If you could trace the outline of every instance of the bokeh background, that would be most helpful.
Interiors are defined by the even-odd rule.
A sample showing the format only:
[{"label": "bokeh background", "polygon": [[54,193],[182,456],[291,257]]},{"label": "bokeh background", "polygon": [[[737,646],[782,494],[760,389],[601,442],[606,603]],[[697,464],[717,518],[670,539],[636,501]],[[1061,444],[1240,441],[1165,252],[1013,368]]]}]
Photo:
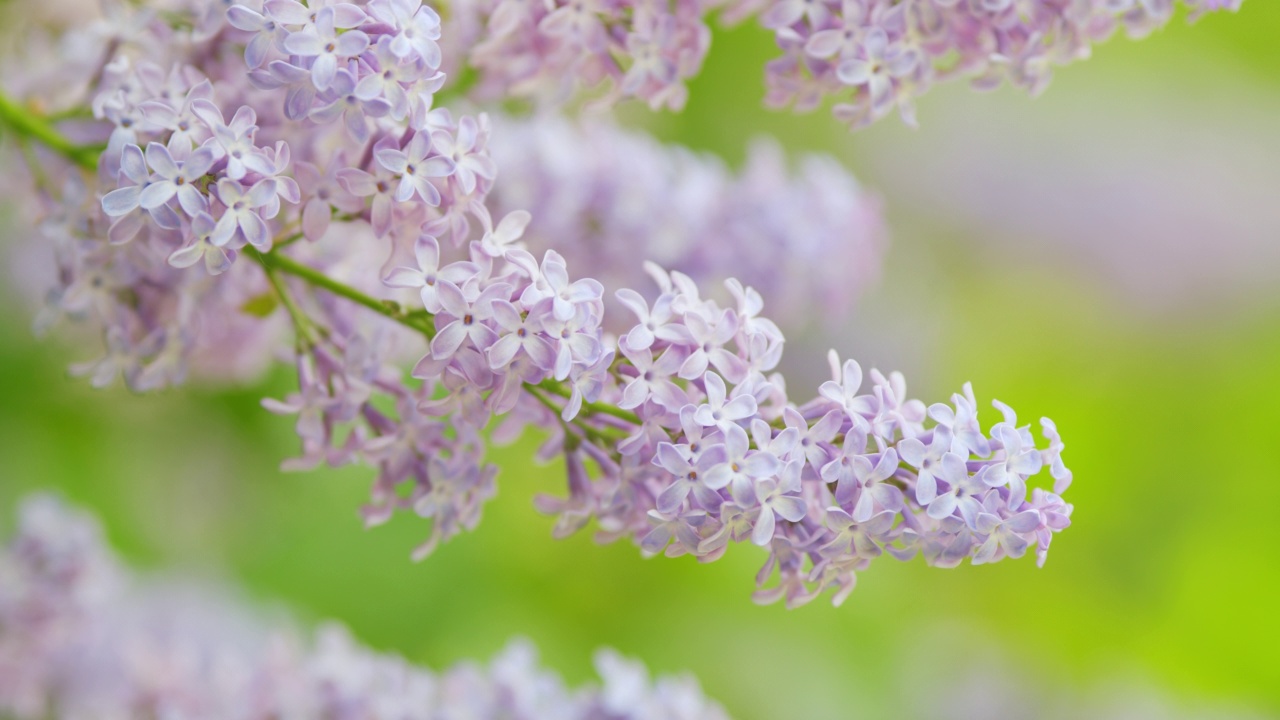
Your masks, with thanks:
[{"label": "bokeh background", "polygon": [[590,678],[590,653],[604,644],[642,658],[656,671],[690,671],[740,720],[791,718],[1242,718],[1280,715],[1280,134],[1280,2],[1248,0],[1239,14],[1181,22],[1138,44],[1119,38],[1099,47],[1092,60],[1061,70],[1042,98],[941,87],[921,102],[916,131],[891,120],[851,135],[824,113],[801,117],[762,109],[761,65],[774,53],[769,34],[751,25],[719,32],[684,114],[656,116],[629,108],[626,121],[738,163],[751,137],[769,132],[792,151],[830,151],[884,198],[894,238],[882,279],[837,333],[797,338],[787,353],[793,388],[808,387],[824,372],[827,345],[877,367],[906,370],[917,398],[941,400],[971,379],[980,398],[999,397],[1030,419],[1053,416],[1067,439],[1075,525],[1059,537],[1043,570],[1029,560],[944,571],[883,559],[866,572],[845,606],[757,607],[748,598],[763,554],[746,546],[705,567],[688,558],[643,560],[630,545],[596,546],[587,534],[559,543],[530,505],[533,494],[560,490],[562,469],[528,464],[533,439],[499,452],[501,490],[478,530],[448,544],[418,566],[407,555],[427,529],[409,517],[365,533],[354,510],[366,497],[369,473],[359,469],[283,475],[275,467],[295,449],[290,421],[267,414],[257,400],[289,389],[286,367],[251,388],[195,386],[147,397],[91,390],[63,370],[80,357],[73,344],[33,338],[24,301],[5,291],[0,319],[0,517],[8,524],[17,497],[49,486],[102,515],[112,542],[141,569],[216,578],[241,588],[251,603],[287,606],[305,621],[338,618],[366,643],[435,667],[491,655],[513,636],[528,636],[572,683]]}]

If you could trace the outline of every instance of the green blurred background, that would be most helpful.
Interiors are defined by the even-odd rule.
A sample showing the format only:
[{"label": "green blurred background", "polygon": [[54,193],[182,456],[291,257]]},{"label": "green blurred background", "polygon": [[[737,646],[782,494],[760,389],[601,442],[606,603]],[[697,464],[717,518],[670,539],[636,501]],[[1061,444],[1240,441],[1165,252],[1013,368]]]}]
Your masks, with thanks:
[{"label": "green blurred background", "polygon": [[834,152],[884,199],[894,236],[883,278],[837,337],[800,338],[789,350],[789,369],[812,382],[824,368],[821,351],[831,344],[869,365],[908,370],[915,396],[940,401],[970,379],[983,402],[995,396],[1019,409],[1025,422],[1051,415],[1067,439],[1075,524],[1057,539],[1044,570],[1028,560],[946,571],[884,559],[872,565],[844,607],[757,608],[748,597],[763,553],[746,546],[705,567],[687,558],[643,560],[632,545],[596,546],[587,534],[558,543],[529,501],[536,492],[561,492],[562,470],[528,464],[533,439],[498,452],[501,491],[478,530],[454,540],[418,566],[407,557],[427,528],[410,517],[364,533],[354,510],[366,497],[370,472],[359,469],[282,475],[274,468],[295,449],[290,422],[260,410],[258,398],[288,391],[287,369],[250,388],[191,387],[148,397],[93,391],[63,370],[82,350],[30,336],[26,311],[10,296],[0,326],[0,508],[7,519],[18,496],[50,486],[103,515],[112,543],[141,568],[216,576],[241,586],[258,603],[285,603],[306,619],[339,618],[367,643],[433,666],[489,656],[514,635],[528,636],[571,682],[589,678],[591,651],[606,644],[643,659],[657,672],[689,670],[738,718],[1252,717],[1280,714],[1280,231],[1280,2],[1248,0],[1240,13],[1181,23],[1137,44],[1120,38],[1101,46],[1090,61],[1061,70],[1043,98],[941,87],[919,104],[920,130],[891,119],[851,136],[825,113],[801,116],[762,110],[761,66],[774,52],[770,36],[752,25],[719,33],[685,114],[654,117],[631,109],[626,117],[666,138],[739,161],[751,136],[770,132],[792,150]]}]

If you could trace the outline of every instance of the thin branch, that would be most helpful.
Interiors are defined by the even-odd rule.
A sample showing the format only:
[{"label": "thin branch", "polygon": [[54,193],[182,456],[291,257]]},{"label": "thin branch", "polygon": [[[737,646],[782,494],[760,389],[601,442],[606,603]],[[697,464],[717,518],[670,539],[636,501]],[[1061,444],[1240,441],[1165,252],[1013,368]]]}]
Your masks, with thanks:
[{"label": "thin branch", "polygon": [[99,147],[78,145],[60,133],[45,119],[23,107],[5,94],[0,93],[0,122],[9,127],[15,134],[34,140],[71,161],[84,170],[95,171],[101,151]]},{"label": "thin branch", "polygon": [[296,329],[300,344],[307,346],[313,346],[318,339],[315,327],[304,311],[299,307],[289,291],[279,272],[273,269],[264,267],[264,271],[282,305],[290,316]]},{"label": "thin branch", "polygon": [[300,278],[310,284],[356,303],[394,320],[431,338],[435,336],[434,320],[429,316],[424,321],[416,317],[410,318],[397,302],[386,300],[382,300],[366,294],[350,286],[335,280],[320,272],[285,255],[272,252],[264,253],[250,247],[245,247],[246,254],[269,271],[274,270]]}]

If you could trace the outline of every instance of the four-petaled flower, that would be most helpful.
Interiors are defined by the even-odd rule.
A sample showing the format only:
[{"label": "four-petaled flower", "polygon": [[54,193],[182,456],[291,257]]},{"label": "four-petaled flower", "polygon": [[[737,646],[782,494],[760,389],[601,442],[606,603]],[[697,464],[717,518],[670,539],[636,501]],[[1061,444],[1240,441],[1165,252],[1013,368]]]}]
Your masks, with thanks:
[{"label": "four-petaled flower", "polygon": [[524,314],[509,301],[499,299],[492,303],[493,318],[501,330],[499,339],[486,350],[492,370],[498,371],[508,366],[522,349],[536,366],[545,370],[551,369],[555,361],[555,351],[549,341],[542,334],[542,322],[539,317],[533,314]]},{"label": "four-petaled flower", "polygon": [[447,282],[457,286],[462,286],[466,280],[476,275],[479,270],[473,262],[456,262],[440,267],[440,249],[437,239],[429,235],[421,235],[415,243],[415,252],[418,268],[395,267],[384,281],[389,287],[408,288],[420,288],[421,299],[426,310],[432,313],[439,313],[442,309],[438,288],[440,282]]},{"label": "four-petaled flower", "polygon": [[491,285],[481,290],[473,283],[466,283],[460,287],[446,280],[440,280],[436,286],[441,307],[437,322],[444,322],[431,344],[431,356],[437,360],[441,360],[452,357],[468,340],[476,350],[485,351],[498,339],[497,333],[485,322],[493,317],[493,305],[495,300],[507,300],[511,291],[511,287],[503,284]]},{"label": "four-petaled flower", "polygon": [[217,247],[228,246],[237,235],[258,250],[265,252],[271,249],[272,240],[269,228],[257,210],[274,202],[276,195],[274,180],[261,180],[247,191],[238,181],[224,178],[217,183],[215,195],[225,208],[209,240]]},{"label": "four-petaled flower", "polygon": [[302,30],[291,33],[284,39],[283,46],[290,54],[305,58],[314,58],[311,70],[312,79],[316,88],[323,91],[329,88],[333,81],[339,66],[339,60],[358,56],[368,48],[370,40],[367,34],[358,30],[349,30],[338,34],[336,13],[333,7],[320,8],[313,24],[308,24]]},{"label": "four-petaled flower", "polygon": [[376,151],[378,163],[388,170],[399,175],[400,179],[395,195],[395,200],[402,203],[410,201],[416,194],[427,205],[438,206],[441,201],[440,191],[431,182],[431,178],[445,178],[456,170],[453,161],[433,152],[431,134],[427,132],[418,132],[403,150],[389,148]]},{"label": "four-petaled flower", "polygon": [[756,545],[763,546],[769,545],[774,535],[776,523],[775,515],[789,522],[798,522],[804,518],[806,513],[806,504],[803,498],[799,496],[801,489],[801,473],[802,463],[794,461],[784,466],[776,480],[771,478],[762,480],[755,485],[755,495],[761,511],[752,532],[752,540]]},{"label": "four-petaled flower", "polygon": [[754,396],[746,394],[737,395],[727,400],[727,388],[722,378],[714,372],[707,372],[703,379],[706,395],[706,402],[697,408],[695,420],[704,427],[717,427],[724,431],[731,427],[736,427],[737,422],[751,417],[757,412],[757,402]]},{"label": "four-petaled flower", "polygon": [[723,460],[706,471],[704,481],[708,487],[718,490],[728,486],[735,501],[744,506],[751,504],[754,499],[754,487],[759,481],[776,476],[783,464],[776,455],[766,450],[752,450],[747,432],[734,424],[726,429],[723,447]]},{"label": "four-petaled flower", "polygon": [[140,194],[138,200],[139,206],[148,211],[167,203],[176,196],[184,212],[191,218],[208,211],[208,200],[197,186],[197,182],[208,172],[215,162],[214,152],[209,147],[204,147],[190,154],[182,161],[176,161],[165,146],[158,143],[150,143],[146,150],[146,159],[154,174],[152,181]]}]

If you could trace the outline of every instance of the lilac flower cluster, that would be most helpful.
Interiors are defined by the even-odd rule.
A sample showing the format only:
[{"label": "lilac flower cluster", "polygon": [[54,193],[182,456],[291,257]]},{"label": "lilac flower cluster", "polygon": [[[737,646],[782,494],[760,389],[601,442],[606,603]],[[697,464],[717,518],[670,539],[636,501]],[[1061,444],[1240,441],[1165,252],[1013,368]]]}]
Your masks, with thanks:
[{"label": "lilac flower cluster", "polygon": [[[111,219],[104,214],[100,200],[74,177],[61,186],[56,198],[46,198],[46,205],[55,208],[39,225],[42,247],[55,271],[35,326],[38,332],[46,331],[65,318],[84,323],[101,333],[105,354],[70,367],[73,375],[88,376],[94,387],[106,387],[121,377],[135,391],[149,391],[185,382],[193,360],[206,377],[243,377],[260,373],[283,326],[255,309],[271,291],[262,274],[250,266],[240,266],[225,275],[231,282],[215,282],[206,272],[189,272],[175,266],[170,258],[183,259],[184,242],[174,236],[181,231],[135,225],[140,230],[125,244],[110,243]],[[133,220],[116,221],[115,231]]]},{"label": "lilac flower cluster", "polygon": [[[219,84],[244,99],[229,122],[213,99],[214,85],[193,66],[179,64],[168,74],[146,62],[135,67],[123,53],[106,70],[108,79],[94,103],[95,114],[116,125],[106,152],[106,167],[115,171],[118,150],[122,188],[103,197],[103,211],[129,229],[112,233],[113,242],[127,242],[140,224],[136,210],[144,211],[156,227],[182,232],[187,242],[169,262],[184,267],[203,254],[211,274],[223,271],[244,244],[266,253],[272,246],[269,222],[281,213],[281,200],[296,206],[302,201],[299,179],[309,183],[310,196],[296,220],[307,240],[322,237],[336,212],[364,209],[359,198],[371,198],[370,220],[380,238],[396,226],[393,199],[405,214],[426,214],[437,234],[467,234],[469,213],[487,220],[482,200],[497,170],[484,148],[489,133],[485,116],[454,119],[447,110],[432,110],[433,98],[445,78],[440,72],[439,17],[419,0],[370,0],[364,8],[347,2],[313,9],[291,0],[268,0],[262,14],[237,3],[226,11],[229,35],[244,41],[249,87]],[[257,134],[293,137],[295,148],[283,140],[259,147]],[[285,129],[299,126],[312,130],[301,138]],[[152,136],[144,152],[137,146],[139,134]],[[296,150],[298,180],[287,173]],[[259,123],[260,108],[273,112]],[[266,98],[283,100],[274,108]]]},{"label": "lilac flower cluster", "polygon": [[[636,287],[647,281],[641,269],[646,260],[684,273],[705,286],[734,276],[769,297],[777,320],[788,328],[799,328],[812,318],[814,304],[827,308],[826,320],[834,325],[846,318],[856,299],[877,277],[886,236],[877,198],[866,190],[841,166],[826,156],[805,156],[790,178],[785,156],[777,144],[763,137],[750,146],[744,169],[735,174],[716,158],[660,143],[645,135],[601,121],[577,123],[546,115],[533,120],[498,121],[490,148],[504,175],[489,197],[495,215],[527,209],[533,217],[522,238],[534,252],[556,249],[609,287]],[[609,330],[626,330],[616,323]],[[806,283],[789,281],[804,276]]]},{"label": "lilac flower cluster", "polygon": [[[1089,57],[1091,45],[1112,35],[1119,25],[1138,38],[1167,23],[1174,13],[1175,0],[773,0],[674,0],[670,2],[579,0],[528,3],[517,0],[457,0],[450,4],[450,66],[475,68],[481,78],[476,93],[482,97],[524,95],[561,103],[579,87],[607,86],[602,102],[635,96],[655,108],[681,108],[687,96],[686,81],[698,72],[710,47],[707,17],[714,12],[730,23],[752,17],[774,32],[782,55],[766,66],[769,104],[811,111],[833,94],[846,98],[834,107],[836,117],[856,128],[874,122],[898,107],[905,121],[914,124],[913,100],[938,81],[965,79],[981,90],[1007,82],[1035,93],[1046,86],[1053,67]],[[1236,10],[1243,0],[1183,0],[1193,19],[1208,10]]]},{"label": "lilac flower cluster", "polygon": [[209,588],[137,581],[122,570],[104,543],[93,520],[47,495],[35,495],[22,504],[18,527],[0,556],[0,712],[17,720],[57,717],[173,717],[226,720],[291,717],[330,718],[334,720],[417,720],[527,718],[638,720],[722,720],[728,717],[720,706],[704,696],[695,679],[686,675],[650,679],[643,665],[605,649],[594,658],[602,683],[569,690],[559,677],[539,666],[535,649],[526,641],[514,641],[487,666],[468,663],[437,673],[359,646],[340,625],[324,625],[309,643],[288,628],[272,627],[229,600],[212,600]]},{"label": "lilac flower cluster", "polygon": [[[557,514],[559,532],[573,531],[595,517],[605,538],[631,535],[647,553],[691,554],[708,561],[720,557],[729,543],[748,540],[770,551],[758,580],[757,601],[802,604],[829,587],[839,604],[853,588],[856,573],[885,551],[901,560],[921,554],[930,565],[951,567],[970,557],[975,564],[1022,556],[1033,543],[1042,564],[1052,534],[1068,526],[1071,507],[1059,497],[1072,480],[1061,460],[1062,443],[1052,422],[1041,420],[1048,447],[1039,449],[1011,409],[997,403],[1005,418],[985,436],[978,425],[975,399],[968,387],[948,405],[925,406],[907,398],[903,377],[871,371],[871,385],[864,393],[862,369],[852,360],[840,365],[832,353],[833,380],[821,386],[819,397],[800,405],[789,402],[781,377],[770,373],[781,358],[782,337],[775,324],[760,316],[761,296],[733,281],[727,283],[737,307],[724,308],[700,297],[688,277],[653,270],[662,293],[650,304],[633,291],[618,292],[640,322],[621,338],[612,380],[599,382],[605,402],[636,411],[638,421],[611,453],[589,444],[567,449],[571,496],[563,500],[543,500],[543,510]],[[1053,492],[1037,487],[1029,495],[1026,480],[1047,466],[1054,481]],[[596,465],[597,477],[589,478],[586,460]],[[605,418],[602,428],[624,427]],[[779,583],[765,589],[776,570]]]},{"label": "lilac flower cluster", "polygon": [[[431,533],[414,556],[479,523],[483,503],[495,493],[496,468],[484,462],[486,441],[509,442],[531,425],[548,435],[540,459],[565,458],[569,497],[539,501],[562,536],[596,520],[601,540],[632,539],[648,552],[716,559],[733,543],[749,541],[768,550],[757,599],[797,605],[830,588],[839,603],[853,587],[855,574],[882,552],[944,566],[1022,556],[1033,544],[1042,563],[1052,535],[1068,525],[1071,508],[1060,497],[1070,480],[1053,423],[1044,420],[1044,449],[1003,405],[1004,419],[984,435],[971,391],[929,408],[906,397],[902,376],[872,372],[866,389],[857,363],[833,364],[834,379],[810,402],[792,403],[777,369],[785,342],[779,326],[764,317],[762,294],[733,278],[725,281],[729,306],[704,296],[691,276],[645,265],[658,290],[648,295],[574,276],[557,250],[533,251],[523,238],[532,216],[518,209],[493,222],[486,203],[496,176],[486,116],[455,116],[430,104],[437,85],[437,17],[417,0],[305,6],[270,0],[260,10],[234,4],[223,26],[202,16],[188,19],[185,32],[155,21],[109,44],[92,104],[107,149],[96,164],[44,122],[21,118],[19,126],[81,165],[78,190],[41,189],[51,197],[60,192],[50,232],[61,233],[59,282],[51,308],[95,319],[107,340],[108,356],[87,368],[102,385],[120,373],[138,390],[182,381],[192,349],[236,340],[234,323],[209,313],[250,319],[287,314],[294,328],[299,391],[265,406],[295,417],[303,452],[287,469],[364,462],[378,472],[364,519],[373,526],[404,510],[432,520]],[[775,259],[803,238],[780,228],[794,212],[806,212],[819,228],[847,216],[849,199],[805,200],[798,209],[742,206],[770,183],[743,181],[713,217],[755,224],[738,237],[751,243],[772,227]],[[848,188],[847,178],[826,168],[807,182]],[[1054,490],[1026,486],[1046,466]],[[407,381],[397,365],[414,352],[420,358]],[[728,182],[703,172],[703,189]],[[777,163],[766,157],[759,173],[772,176]],[[705,272],[727,276],[707,255]]]},{"label": "lilac flower cluster", "polygon": [[[277,324],[260,322],[279,302],[259,266],[232,265],[242,252],[267,253],[277,242],[322,241],[332,228],[371,227],[377,238],[415,237],[425,228],[446,238],[467,236],[473,219],[489,223],[484,198],[497,171],[484,148],[490,131],[485,115],[454,117],[446,109],[431,109],[433,89],[439,86],[438,24],[431,8],[414,3],[371,2],[366,9],[344,3],[314,11],[290,0],[272,0],[261,14],[237,4],[225,12],[225,24],[183,34],[141,9],[109,38],[101,66],[78,68],[96,75],[91,110],[111,127],[95,183],[103,187],[100,200],[78,175],[39,189],[55,210],[41,228],[54,240],[58,281],[38,325],[45,328],[61,317],[88,318],[104,330],[106,356],[77,368],[101,387],[122,375],[133,389],[148,390],[184,381],[192,356],[227,355],[230,338],[242,346],[233,353],[242,358],[267,356],[279,336]],[[225,36],[242,40],[251,71],[246,75],[244,59],[210,51],[207,44]],[[333,69],[325,38],[342,28],[343,48],[355,53]],[[223,371],[236,362],[208,363]],[[182,272],[198,264],[204,272]]]},{"label": "lilac flower cluster", "polygon": [[[301,371],[302,392],[272,409],[296,413],[307,456],[345,463],[354,448],[379,465],[379,479],[366,518],[377,524],[401,508],[435,520],[433,532],[419,556],[478,517],[479,504],[492,494],[493,470],[477,463],[483,454],[481,430],[495,417],[508,416],[494,434],[501,441],[532,425],[551,432],[541,456],[564,455],[569,475],[569,497],[540,499],[540,509],[557,516],[556,535],[567,535],[596,519],[602,541],[630,537],[647,553],[718,559],[732,542],[750,541],[769,550],[756,599],[798,605],[831,588],[839,603],[854,586],[855,574],[884,552],[906,560],[920,553],[931,565],[951,567],[970,557],[975,564],[1022,556],[1033,544],[1042,563],[1052,535],[1068,526],[1071,508],[1060,496],[1072,479],[1061,459],[1063,445],[1052,422],[1041,421],[1047,446],[1041,450],[1010,408],[997,403],[1005,419],[983,434],[971,390],[931,407],[907,398],[902,375],[872,371],[867,389],[858,363],[832,361],[834,378],[804,405],[791,402],[776,368],[782,356],[783,335],[762,313],[761,295],[731,279],[726,284],[733,307],[702,298],[689,276],[647,266],[660,291],[652,300],[624,288],[615,297],[637,320],[616,342],[602,333],[603,287],[597,280],[572,280],[563,258],[553,250],[536,259],[519,239],[526,217],[508,216],[484,240],[472,241],[464,258],[445,263],[439,243],[426,234],[417,242],[416,267],[395,267],[386,283],[416,287],[431,322],[429,348],[412,373],[423,381],[415,410],[399,390],[399,424],[380,416],[362,389],[354,413],[345,393],[372,385],[368,363],[326,360],[327,374]],[[1028,489],[1026,481],[1048,467],[1054,489]]]}]

